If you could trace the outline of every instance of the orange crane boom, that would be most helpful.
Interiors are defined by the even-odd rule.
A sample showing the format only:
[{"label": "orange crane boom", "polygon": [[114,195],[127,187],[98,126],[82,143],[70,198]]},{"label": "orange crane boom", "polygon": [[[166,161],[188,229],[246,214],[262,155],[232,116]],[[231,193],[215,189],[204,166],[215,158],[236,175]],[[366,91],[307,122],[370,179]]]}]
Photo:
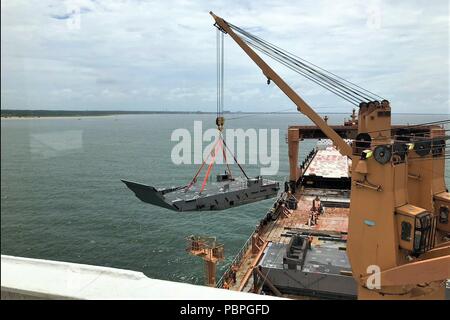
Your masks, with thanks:
[{"label": "orange crane boom", "polygon": [[265,76],[276,84],[291,100],[297,107],[298,111],[306,115],[316,126],[320,128],[327,137],[332,140],[335,147],[339,150],[341,154],[350,157],[352,154],[352,150],[350,146],[309,106],[273,69],[252,49],[238,36],[234,32],[222,18],[217,16],[213,12],[209,12],[215,20],[218,26],[233,38],[233,39],[244,51],[260,68]]}]

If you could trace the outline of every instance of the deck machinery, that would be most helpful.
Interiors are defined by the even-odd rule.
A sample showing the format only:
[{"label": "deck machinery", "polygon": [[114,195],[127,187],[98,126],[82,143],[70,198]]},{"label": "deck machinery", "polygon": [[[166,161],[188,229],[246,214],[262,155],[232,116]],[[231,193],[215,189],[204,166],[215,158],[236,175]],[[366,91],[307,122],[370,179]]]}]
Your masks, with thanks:
[{"label": "deck machinery", "polygon": [[[346,249],[356,287],[357,296],[361,299],[443,299],[445,295],[445,282],[450,276],[450,252],[448,212],[450,205],[450,196],[444,182],[445,142],[448,138],[441,126],[433,127],[423,135],[414,135],[407,129],[395,132],[391,122],[391,106],[387,100],[365,100],[347,92],[349,88],[341,83],[341,87],[332,87],[336,94],[345,99],[356,99],[359,109],[354,142],[350,145],[293,90],[253,49],[267,54],[276,60],[288,66],[305,72],[301,61],[294,59],[283,51],[233,25],[211,12],[216,27],[222,32],[228,34],[261,69],[269,84],[273,82],[284,92],[297,107],[298,111],[307,116],[333,144],[341,154],[352,161],[349,170],[351,177],[350,211],[348,218],[348,235]],[[301,134],[298,129],[290,129],[288,133],[290,170],[290,192],[294,192],[303,174],[302,169],[298,167],[298,142]],[[269,245],[255,233],[252,239],[260,250],[258,258]],[[324,78],[324,73],[319,72],[315,80],[322,79],[330,86],[330,77]],[[262,278],[255,262],[251,267]],[[269,284],[275,293],[279,291],[273,284]]]}]

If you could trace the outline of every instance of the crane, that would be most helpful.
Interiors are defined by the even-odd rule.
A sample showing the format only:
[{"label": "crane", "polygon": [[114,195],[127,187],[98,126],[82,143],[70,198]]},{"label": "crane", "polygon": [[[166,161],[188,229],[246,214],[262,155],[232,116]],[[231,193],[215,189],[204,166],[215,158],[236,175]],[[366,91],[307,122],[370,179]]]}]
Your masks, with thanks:
[{"label": "crane", "polygon": [[[210,12],[218,29],[224,33],[229,35],[259,68],[267,79],[269,85],[271,81],[296,105],[297,110],[309,118],[332,142],[342,155],[349,157],[352,161],[351,171],[352,175],[351,195],[347,250],[352,269],[352,274],[358,285],[358,299],[443,299],[445,294],[445,280],[450,277],[450,241],[445,241],[445,234],[448,234],[448,213],[450,205],[450,195],[446,190],[442,174],[435,178],[436,174],[443,173],[445,140],[449,138],[443,130],[435,130],[432,136],[418,141],[412,139],[399,141],[391,136],[391,108],[388,100],[363,100],[374,95],[358,86],[350,86],[340,79],[320,71],[315,73],[299,61],[286,54],[283,50],[267,43]],[[265,53],[291,68],[296,69],[307,78],[321,85],[347,101],[359,106],[357,141],[351,146],[341,137],[252,49]],[[409,198],[409,193],[412,188],[409,170],[416,169],[418,165],[413,163],[415,156],[423,151],[417,145],[430,144],[430,149],[436,150],[431,158],[425,155],[424,164],[431,160],[435,164],[431,173],[424,170],[422,179],[426,181],[430,195],[426,196],[427,207],[421,207],[421,203]],[[289,144],[290,154],[298,151],[298,146]]]},{"label": "crane", "polygon": [[209,237],[196,235],[192,235],[186,238],[187,242],[186,250],[189,254],[200,257],[205,261],[205,284],[208,286],[215,287],[216,283],[216,266],[218,262],[223,261],[224,257],[224,245],[217,242],[215,237]]}]

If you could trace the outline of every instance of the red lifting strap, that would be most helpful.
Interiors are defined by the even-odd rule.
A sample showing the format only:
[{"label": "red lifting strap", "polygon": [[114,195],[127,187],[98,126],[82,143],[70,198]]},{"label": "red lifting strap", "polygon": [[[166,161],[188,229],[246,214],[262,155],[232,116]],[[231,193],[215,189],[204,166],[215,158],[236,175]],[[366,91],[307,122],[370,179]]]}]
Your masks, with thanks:
[{"label": "red lifting strap", "polygon": [[213,156],[209,165],[204,179],[201,187],[200,192],[202,192],[205,187],[213,166],[214,166],[215,160],[220,148],[222,149],[223,157],[228,169],[230,176],[231,174],[231,169],[227,160],[226,151],[228,150],[233,158],[233,159],[247,179],[248,177],[244,170],[237,160],[235,155],[231,151],[228,147],[221,133],[213,146],[211,151],[203,162],[193,178],[189,184],[184,190],[187,191],[197,182],[197,178],[213,151],[214,151]]},{"label": "red lifting strap", "polygon": [[200,191],[200,194],[204,189],[205,187],[209,176],[212,168],[215,162],[215,159],[217,155],[218,151],[219,148],[222,147],[222,141],[223,141],[219,136],[219,140],[218,143],[215,148],[214,154],[208,167],[208,169],[202,184]]},{"label": "red lifting strap", "polygon": [[[211,152],[210,152],[202,163],[200,167],[191,181],[188,186],[187,186],[185,191],[189,190],[192,186],[192,185],[196,183],[198,175],[199,175],[206,162],[211,154]],[[213,150],[219,141],[218,139],[213,146],[212,148]]]}]

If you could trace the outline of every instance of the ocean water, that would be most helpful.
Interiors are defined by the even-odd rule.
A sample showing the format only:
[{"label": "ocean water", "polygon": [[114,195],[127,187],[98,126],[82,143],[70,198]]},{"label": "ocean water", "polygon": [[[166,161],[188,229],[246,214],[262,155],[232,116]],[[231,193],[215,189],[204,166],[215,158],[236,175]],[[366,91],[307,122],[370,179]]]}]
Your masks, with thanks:
[{"label": "ocean water", "polygon": [[[174,165],[171,160],[171,151],[176,142],[170,141],[173,129],[186,128],[192,132],[195,119],[203,122],[203,129],[214,127],[214,115],[127,115],[104,117],[1,120],[1,253],[26,257],[48,259],[122,268],[144,272],[148,277],[203,284],[204,265],[202,260],[185,253],[185,237],[194,234],[214,236],[225,245],[226,260],[217,267],[220,274],[247,239],[255,226],[272,204],[273,199],[217,212],[193,212],[179,213],[142,203],[125,186],[119,179],[126,179],[157,186],[185,185],[193,176],[199,165]],[[225,122],[228,128],[279,129],[279,172],[272,178],[283,182],[288,174],[288,160],[285,136],[288,125],[311,123],[304,116],[291,114],[243,116],[234,115],[229,117],[243,117]],[[429,115],[393,115],[393,123],[412,124],[440,120],[449,116]],[[300,158],[304,157],[316,143],[312,139],[300,144]],[[341,124],[345,115],[330,115],[329,123]],[[259,175],[258,165],[244,165],[250,175]],[[450,177],[450,163],[447,163],[446,175]]]}]

